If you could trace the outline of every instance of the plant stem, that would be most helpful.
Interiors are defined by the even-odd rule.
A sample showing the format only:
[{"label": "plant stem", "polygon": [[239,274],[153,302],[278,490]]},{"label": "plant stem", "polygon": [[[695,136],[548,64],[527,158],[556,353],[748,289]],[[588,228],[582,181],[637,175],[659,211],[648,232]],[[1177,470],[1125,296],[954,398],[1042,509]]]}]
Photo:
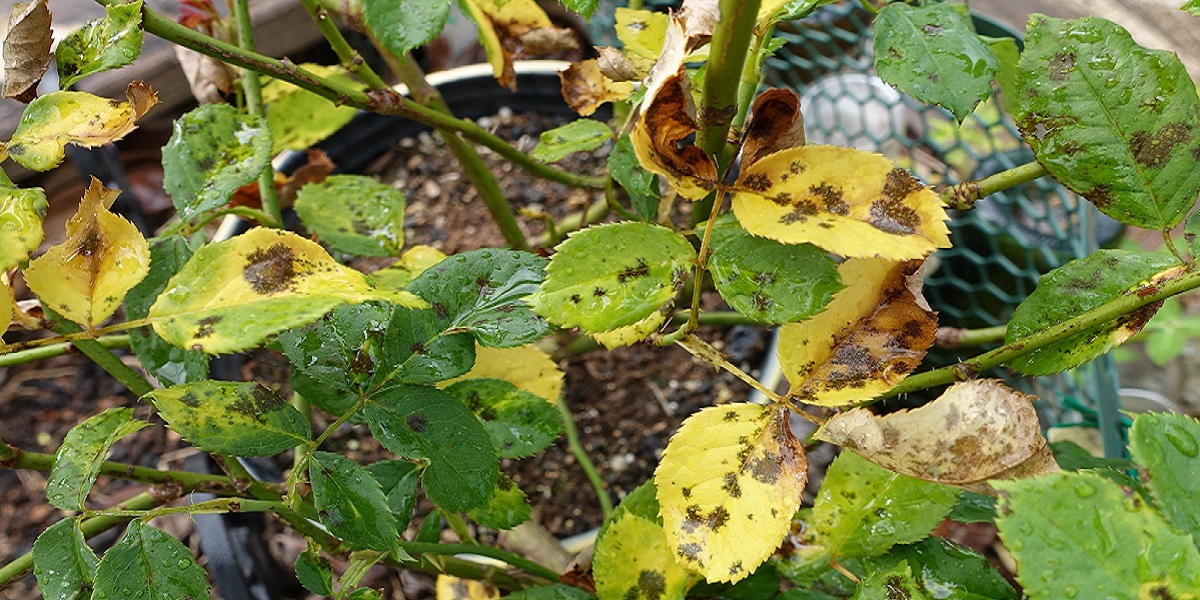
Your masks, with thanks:
[{"label": "plant stem", "polygon": [[979,346],[1003,341],[1007,330],[1007,324],[993,327],[976,329],[964,329],[949,327],[940,327],[937,332],[935,342],[941,348],[955,348]]},{"label": "plant stem", "polygon": [[[244,69],[241,74],[241,83],[248,113],[265,121],[265,110],[262,102],[261,85],[258,72],[251,69]],[[260,199],[263,211],[274,220],[281,223],[282,219],[275,187],[273,166],[267,165],[258,176]],[[248,52],[254,52],[253,29],[248,4],[250,0],[233,0],[233,10],[238,46]]]},{"label": "plant stem", "polygon": [[543,247],[555,244],[570,233],[586,226],[598,223],[608,216],[610,209],[605,199],[598,199],[582,212],[571,214],[556,223],[555,230],[556,236],[551,236],[549,227],[547,232],[534,240],[535,246]]},{"label": "plant stem", "polygon": [[1143,307],[1187,291],[1200,287],[1200,271],[1191,271],[1174,279],[1163,282],[1154,287],[1140,289],[1121,296],[1068,320],[957,364],[909,376],[894,388],[874,401],[901,394],[968,379],[987,369],[1001,365],[1026,354],[1072,336],[1084,333]]},{"label": "plant stem", "polygon": [[1034,161],[1000,172],[977,181],[971,181],[963,182],[945,189],[940,195],[942,202],[951,208],[962,210],[968,210],[974,207],[975,202],[989,195],[1032,181],[1048,174],[1045,168],[1039,163]]},{"label": "plant stem", "polygon": [[559,574],[545,566],[500,549],[488,546],[479,546],[467,544],[451,544],[416,542],[410,542],[401,540],[399,545],[410,554],[425,553],[441,555],[468,554],[473,554],[496,559],[523,570],[532,575],[553,582],[557,582]]},{"label": "plant stem", "polygon": [[318,0],[300,0],[339,59],[343,67],[354,74],[362,81],[372,88],[381,89],[388,87],[381,77],[369,66],[358,52],[353,49],[331,18],[327,10],[322,6]]},{"label": "plant stem", "polygon": [[282,502],[239,498],[218,498],[210,500],[182,506],[170,507],[164,507],[148,510],[118,509],[105,509],[85,512],[85,516],[102,516],[150,519],[173,514],[221,514],[247,512],[260,512],[277,511],[283,507]]},{"label": "plant stem", "polygon": [[[94,339],[79,339],[72,342],[75,347],[125,386],[137,396],[141,397],[154,390],[154,386],[136,371],[127,365],[109,349]],[[65,334],[83,333],[79,325],[63,320],[57,322],[54,329],[56,333]]]},{"label": "plant stem", "polygon": [[559,397],[556,403],[561,416],[565,434],[570,450],[595,490],[605,521],[614,509],[607,487],[586,450],[581,442],[573,416],[567,404],[565,397]]},{"label": "plant stem", "polygon": [[722,155],[730,126],[737,112],[738,91],[742,80],[741,76],[753,35],[760,0],[720,0],[720,15],[712,36],[710,55],[702,94],[703,106],[700,118],[702,125],[697,134],[697,145],[710,155]]},{"label": "plant stem", "polygon": [[702,297],[704,276],[707,271],[708,253],[712,234],[717,218],[724,203],[726,193],[723,189],[718,191],[715,200],[710,209],[710,214],[702,238],[697,258],[693,287],[693,295],[690,307],[690,317],[685,327],[685,335],[695,331],[699,324],[700,305]]},{"label": "plant stem", "polygon": [[[199,492],[228,495],[237,495],[239,491],[230,478],[223,475],[204,474],[185,471],[167,471],[129,464],[110,461],[102,461],[99,474],[109,477],[161,486],[178,486],[182,493]],[[54,454],[24,451],[0,442],[0,466],[7,468],[49,471],[53,465]]]},{"label": "plant stem", "polygon": [[[0,355],[0,368],[15,366],[46,359],[71,353],[75,351],[75,345],[69,342],[62,342],[36,348]],[[94,341],[98,344],[108,349],[130,347],[129,335],[122,334],[100,337]]]}]

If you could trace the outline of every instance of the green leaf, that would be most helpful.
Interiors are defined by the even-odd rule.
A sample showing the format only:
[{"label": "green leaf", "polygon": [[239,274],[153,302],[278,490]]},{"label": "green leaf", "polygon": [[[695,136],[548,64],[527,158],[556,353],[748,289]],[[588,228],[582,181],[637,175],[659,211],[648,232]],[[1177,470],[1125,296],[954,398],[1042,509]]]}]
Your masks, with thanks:
[{"label": "green leaf", "polygon": [[997,515],[995,498],[967,490],[963,490],[952,511],[946,516],[950,519],[962,523],[993,523]]},{"label": "green leaf", "polygon": [[830,595],[820,591],[794,588],[775,597],[774,600],[839,600],[839,597]]},{"label": "green leaf", "polygon": [[567,8],[577,13],[585,19],[590,19],[599,4],[599,0],[562,0],[563,5]]},{"label": "green leaf", "polygon": [[1144,348],[1147,358],[1158,367],[1164,367],[1180,356],[1185,349],[1188,341],[1188,336],[1186,332],[1176,329],[1170,329],[1156,331],[1146,338]]},{"label": "green leaf", "polygon": [[554,404],[505,380],[481,378],[463,380],[445,388],[445,392],[458,399],[479,417],[490,436],[499,458],[521,458],[531,456],[552,445],[562,432],[562,421]]},{"label": "green leaf", "polygon": [[404,559],[408,555],[399,547],[399,535],[395,521],[381,487],[368,470],[353,460],[333,453],[319,451],[313,453],[309,466],[309,474],[313,492],[314,503],[321,522],[333,534],[356,546],[386,552]]},{"label": "green leaf", "polygon": [[717,289],[732,308],[745,316],[770,323],[788,323],[806,319],[823,310],[837,292],[845,287],[831,258],[822,250],[810,244],[786,245],[770,239],[752,236],[730,219],[718,222],[713,231],[714,251],[710,258],[710,266]]},{"label": "green leaf", "polygon": [[[331,415],[341,416],[354,407],[360,398],[360,394],[338,387],[330,385],[309,376],[302,371],[293,367],[291,375],[291,384],[294,391],[300,394],[314,406]],[[356,412],[350,417],[349,422],[353,424],[364,424],[361,414]]]},{"label": "green leaf", "polygon": [[[1153,278],[1179,265],[1178,261],[1169,255],[1161,253],[1114,250],[1100,250],[1085,258],[1073,261],[1042,276],[1036,289],[1015,310],[1007,328],[1006,343],[1013,343],[1139,289]],[[1155,303],[1130,314],[1030,352],[1009,362],[1009,366],[1026,375],[1045,375],[1073,368],[1092,360],[1119,345],[1138,332],[1158,307]]]},{"label": "green leaf", "polygon": [[366,0],[362,1],[363,22],[382,46],[395,56],[401,56],[432,41],[439,35],[446,23],[452,3],[451,0]]},{"label": "green leaf", "polygon": [[[268,79],[262,87],[263,100],[266,105],[266,125],[273,143],[271,153],[276,154],[286,149],[304,150],[325,139],[351,121],[358,112],[355,108],[343,105],[336,105],[329,100],[312,92],[275,79]],[[305,63],[301,65],[308,72],[349,89],[360,91],[365,89],[365,85],[349,76],[342,67]]]},{"label": "green leaf", "polygon": [[881,569],[870,574],[859,583],[857,590],[851,600],[895,600],[901,598],[908,600],[932,600],[931,596],[925,591],[915,579],[912,568],[907,562],[902,561],[889,569]]},{"label": "green leaf", "polygon": [[1016,123],[1038,159],[1057,180],[1089,199],[1105,214],[1123,223],[1161,230],[1172,228],[1184,218],[1200,191],[1200,170],[1193,168],[1200,151],[1200,101],[1194,84],[1176,54],[1161,50],[1149,50],[1137,45],[1123,27],[1095,16],[1068,21],[1033,14],[1028,25],[1026,45],[1019,64],[1018,86],[1021,108],[1016,115]]},{"label": "green leaf", "polygon": [[960,122],[972,113],[976,105],[991,94],[991,81],[997,70],[997,57],[990,47],[975,34],[969,16],[960,11],[951,3],[936,3],[918,7],[902,3],[891,3],[880,10],[874,21],[875,45],[875,66],[881,78],[921,101],[940,105],[951,111]]},{"label": "green leaf", "polygon": [[131,64],[140,54],[143,39],[142,24],[142,0],[135,0],[126,4],[106,5],[106,17],[92,21],[70,33],[58,44],[55,53],[56,65],[60,77],[59,88],[64,90],[88,75],[121,67]]},{"label": "green leaf", "polygon": [[997,69],[995,79],[1000,87],[1000,100],[1005,112],[1009,115],[1016,115],[1019,110],[1020,97],[1017,85],[1018,69],[1020,50],[1015,39],[1007,37],[1001,38],[980,38],[986,41],[997,58]]},{"label": "green leaf", "polygon": [[1036,478],[992,482],[1002,492],[998,534],[1019,565],[1017,579],[1029,597],[1062,598],[1172,598],[1190,597],[1200,590],[1200,556],[1191,537],[1173,530],[1156,510],[1137,498],[1128,496],[1120,486],[1094,474],[1065,472]]},{"label": "green leaf", "polygon": [[547,270],[548,275],[544,284],[529,300],[535,311],[563,328],[579,327],[588,333],[604,332],[633,324],[665,306],[673,299],[686,277],[696,252],[683,236],[667,228],[640,222],[626,222],[591,227],[575,233],[558,246]]},{"label": "green leaf", "polygon": [[1102,469],[1121,470],[1136,469],[1137,465],[1130,459],[1117,459],[1103,458],[1094,456],[1077,443],[1070,441],[1058,441],[1050,444],[1055,460],[1063,470],[1072,471],[1090,469]]},{"label": "green leaf", "polygon": [[1148,488],[1167,519],[1179,529],[1192,535],[1194,540],[1200,540],[1200,441],[1200,422],[1184,415],[1163,413],[1159,414],[1141,414],[1136,417],[1129,432],[1130,451],[1136,461],[1144,467],[1149,475]]},{"label": "green leaf", "polygon": [[497,249],[482,249],[457,254],[440,262],[421,273],[407,288],[428,301],[439,324],[446,323],[444,328],[453,331],[468,331],[483,345],[489,347],[514,347],[538,340],[549,333],[551,327],[525,304],[524,299],[536,291],[544,279],[547,260],[530,253]]},{"label": "green leaf", "polygon": [[311,429],[309,422],[280,395],[256,382],[201,381],[153,391],[147,396],[170,427],[189,442],[209,452],[240,456],[270,456],[310,441]]},{"label": "green leaf", "polygon": [[[161,383],[166,386],[176,385],[203,380],[208,376],[208,357],[201,352],[176,347],[163,340],[153,329],[144,327],[130,331],[130,345],[144,368]],[[125,299],[126,317],[131,320],[145,318],[155,300],[166,288],[168,280],[181,270],[193,253],[187,241],[177,235],[155,240],[150,252],[150,269],[146,277],[128,293]]]},{"label": "green leaf", "polygon": [[504,596],[505,600],[594,600],[594,596],[577,587],[564,584],[556,584],[552,585],[532,587]]},{"label": "green leaf", "polygon": [[871,567],[878,569],[893,569],[907,563],[912,568],[914,581],[930,596],[942,600],[1017,600],[1020,596],[1000,573],[979,553],[939,537],[929,537],[915,544],[897,546],[885,555],[869,561]]},{"label": "green leaf", "polygon": [[831,465],[814,505],[813,524],[821,540],[835,557],[870,557],[882,554],[894,545],[913,542],[925,538],[949,512],[956,503],[958,492],[956,488],[924,481],[892,472],[867,461],[852,452],[843,451]]},{"label": "green leaf", "polygon": [[280,333],[276,339],[283,352],[293,366],[293,380],[300,374],[328,387],[357,395],[368,390],[367,383],[376,371],[387,325],[391,317],[392,307],[372,302],[340,306],[312,324]]},{"label": "green leaf", "polygon": [[1189,0],[1180,7],[1180,10],[1186,11],[1195,16],[1200,16],[1200,0]]},{"label": "green leaf", "polygon": [[499,530],[509,530],[531,519],[531,508],[527,501],[525,493],[506,475],[501,474],[497,481],[496,490],[488,504],[483,507],[469,510],[467,514],[471,519],[488,528]]},{"label": "green leaf", "polygon": [[393,312],[380,349],[379,366],[375,371],[371,384],[376,387],[391,381],[407,383],[435,383],[466,374],[474,364],[476,353],[474,339],[470,332],[460,331],[453,333],[456,329],[448,317],[441,317],[436,309],[411,309],[397,308]]},{"label": "green leaf", "polygon": [[838,1],[836,0],[789,0],[779,9],[774,14],[770,21],[787,21],[799,19],[806,17],[810,14],[817,8]]},{"label": "green leaf", "polygon": [[85,500],[98,475],[102,462],[113,445],[122,438],[147,426],[147,422],[133,419],[133,410],[129,408],[112,408],[92,416],[72,428],[66,435],[62,444],[56,452],[46,486],[46,493],[51,505],[63,510],[83,510]]},{"label": "green leaf", "polygon": [[549,163],[556,162],[573,153],[594,150],[613,137],[612,129],[605,123],[590,119],[580,119],[544,132],[540,135],[539,142],[530,155],[534,159]]},{"label": "green leaf", "polygon": [[421,472],[417,465],[411,462],[402,460],[383,460],[368,466],[370,473],[380,484],[384,492],[389,508],[396,520],[398,530],[403,531],[408,525],[411,519],[416,502],[416,494]]},{"label": "green leaf", "polygon": [[144,595],[148,590],[150,598],[159,599],[175,598],[211,599],[208,580],[204,569],[199,566],[186,546],[175,538],[139,520],[133,520],[118,543],[107,551],[97,566],[95,591],[92,598],[129,598],[132,589]]},{"label": "green leaf", "polygon": [[399,255],[404,242],[404,213],[406,202],[404,195],[397,189],[369,177],[357,175],[333,175],[320,182],[307,184],[298,191],[294,208],[306,227],[317,234],[320,240],[335,250],[361,256],[378,256]]},{"label": "green leaf", "polygon": [[656,221],[660,200],[659,184],[657,175],[643,168],[638,161],[628,134],[624,134],[619,138],[607,160],[608,170],[614,180],[628,193],[632,207],[645,221]]},{"label": "green leaf", "polygon": [[428,465],[422,475],[422,482],[428,498],[445,510],[459,512],[486,505],[494,490],[499,472],[497,459],[487,432],[476,416],[455,398],[440,390],[423,386],[397,385],[374,394],[363,411],[374,435],[384,447],[402,457],[426,461]]},{"label": "green leaf", "polygon": [[333,578],[332,567],[328,559],[320,553],[319,548],[314,548],[311,542],[305,551],[297,556],[294,565],[297,577],[304,588],[312,593],[324,596],[333,596]]},{"label": "green leaf", "polygon": [[33,547],[34,571],[40,589],[45,600],[85,600],[91,596],[98,560],[91,548],[87,545],[80,527],[80,517],[76,516],[61,520],[48,528],[39,535]]},{"label": "green leaf", "polygon": [[29,258],[32,253],[39,247],[44,238],[43,222],[48,204],[43,188],[20,189],[16,187],[5,177],[0,177],[0,271],[7,272]]},{"label": "green leaf", "polygon": [[224,207],[238,188],[256,180],[269,163],[272,143],[269,132],[259,118],[240,112],[230,105],[211,104],[196,108],[174,121],[172,135],[162,151],[164,185],[182,221],[189,221],[204,211]]}]

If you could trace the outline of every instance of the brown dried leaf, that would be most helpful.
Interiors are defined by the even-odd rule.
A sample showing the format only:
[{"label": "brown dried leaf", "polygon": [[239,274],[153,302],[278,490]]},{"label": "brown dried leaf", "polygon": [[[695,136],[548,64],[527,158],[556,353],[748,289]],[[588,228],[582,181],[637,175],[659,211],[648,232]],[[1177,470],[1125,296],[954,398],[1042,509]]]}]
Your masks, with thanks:
[{"label": "brown dried leaf", "polygon": [[[975,380],[955,384],[935,401],[920,408],[877,417],[862,407],[833,416],[816,434],[816,438],[849,448],[872,462],[899,473],[930,481],[956,485],[978,484],[991,479],[1025,477],[1057,471],[1039,424],[1031,396],[1012,390],[998,380]],[[978,485],[972,489],[988,489]]]},{"label": "brown dried leaf", "polygon": [[4,80],[3,97],[15,99],[23,103],[29,103],[36,95],[36,89],[52,58],[50,50],[52,41],[51,17],[46,0],[34,0],[27,2],[14,4],[11,9],[8,24],[8,33],[3,45]]},{"label": "brown dried leaf", "polygon": [[616,82],[641,80],[642,74],[636,67],[633,61],[619,50],[609,46],[596,47],[599,54],[597,61],[601,73],[607,78]]},{"label": "brown dried leaf", "polygon": [[225,64],[213,58],[177,45],[174,49],[176,57],[187,80],[193,96],[201,104],[223,103],[232,90],[236,76],[232,70]]},{"label": "brown dried leaf", "polygon": [[846,285],[823,312],[809,320],[785,325],[780,329],[779,358],[785,374],[792,386],[789,396],[803,402],[827,406],[843,406],[866,400],[888,391],[917,367],[936,337],[936,315],[930,310],[921,293],[920,260],[897,262],[881,259],[849,259],[837,269]]},{"label": "brown dried leaf", "polygon": [[697,131],[698,125],[685,71],[681,69],[661,83],[654,97],[650,99],[631,133],[631,140],[636,156],[646,169],[664,176],[681,196],[692,200],[704,197],[717,183],[716,162],[701,149],[693,145],[680,145],[683,140]]},{"label": "brown dried leaf", "polygon": [[633,92],[633,83],[626,81],[615,81],[604,75],[600,65],[596,59],[590,59],[570,66],[560,73],[563,97],[571,108],[581,115],[586,116],[593,114],[598,107],[607,102],[618,101],[626,98]]},{"label": "brown dried leaf", "polygon": [[805,142],[803,118],[800,109],[800,98],[794,91],[780,88],[771,88],[760,94],[755,100],[752,106],[750,119],[745,129],[742,153],[742,168],[747,169],[759,159],[777,151],[793,147],[803,146]]}]

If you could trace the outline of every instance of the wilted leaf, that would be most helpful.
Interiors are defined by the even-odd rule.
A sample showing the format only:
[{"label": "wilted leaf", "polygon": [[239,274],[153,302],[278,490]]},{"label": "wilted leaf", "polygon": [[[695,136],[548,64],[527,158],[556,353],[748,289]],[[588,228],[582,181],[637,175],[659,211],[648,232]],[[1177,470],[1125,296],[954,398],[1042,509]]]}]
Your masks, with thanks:
[{"label": "wilted leaf", "polygon": [[447,22],[453,0],[363,0],[362,5],[362,19],[363,23],[380,45],[394,56],[403,56],[409,52],[426,44],[438,37]]},{"label": "wilted leaf", "polygon": [[141,52],[143,36],[142,27],[142,0],[134,0],[130,3],[106,5],[106,17],[92,21],[67,35],[57,46],[55,54],[57,68],[60,78],[59,87],[64,90],[88,75],[121,67],[131,64]]},{"label": "wilted leaf", "polygon": [[[208,356],[194,350],[179,348],[169,344],[150,328],[140,328],[130,332],[130,344],[142,366],[164,386],[169,386],[203,380],[208,376]],[[165,287],[170,278],[176,274],[193,254],[191,246],[180,236],[158,237],[150,252],[150,267],[147,276],[125,296],[126,318],[131,320],[145,318],[154,302]]]},{"label": "wilted leaf", "polygon": [[27,259],[40,245],[44,237],[43,222],[48,205],[45,193],[41,188],[20,189],[16,187],[4,176],[0,174],[0,272],[7,272]]},{"label": "wilted leaf", "polygon": [[835,415],[816,433],[816,438],[849,448],[874,463],[896,472],[929,481],[955,485],[973,484],[995,479],[1034,475],[1059,471],[1040,429],[1032,397],[1009,388],[998,380],[973,380],[953,385],[936,400],[920,408],[876,416],[863,407]]},{"label": "wilted leaf", "polygon": [[563,97],[571,108],[581,116],[590,116],[602,105],[609,102],[620,101],[629,97],[633,91],[633,84],[627,81],[616,81],[604,74],[597,59],[589,59],[578,63],[574,63],[560,73]]},{"label": "wilted leaf", "polygon": [[687,419],[670,441],[655,474],[663,525],[672,551],[679,563],[704,575],[709,582],[741,580],[755,570],[777,548],[789,530],[791,517],[799,506],[807,477],[807,459],[798,441],[790,434],[787,409],[753,404],[738,404],[705,408]]},{"label": "wilted leaf", "polygon": [[533,58],[557,51],[578,49],[578,42],[571,30],[557,28],[535,0],[464,0],[461,5],[478,26],[480,42],[486,51],[495,76],[501,85],[516,90],[516,76],[512,64],[514,58]]},{"label": "wilted leaf", "polygon": [[1200,151],[1200,103],[1195,84],[1175,54],[1161,50],[1148,50],[1136,44],[1125,29],[1109,21],[1095,17],[1067,21],[1034,14],[1029,21],[1026,47],[1020,58],[1018,81],[1021,104],[1015,121],[1040,162],[1057,179],[1095,204],[1102,212],[1123,223],[1162,230],[1178,225],[1195,202],[1200,188],[1200,170],[1193,168]]},{"label": "wilted leaf", "polygon": [[[1018,306],[1010,320],[1005,338],[1007,343],[1015,342],[1128,294],[1155,290],[1159,284],[1183,274],[1183,268],[1173,256],[1164,253],[1102,249],[1082,259],[1075,260],[1042,276],[1037,288]],[[1038,349],[1008,362],[1009,366],[1027,375],[1045,375],[1073,368],[1100,356],[1124,342],[1139,331],[1157,310],[1162,302],[1156,302],[1114,320]]]},{"label": "wilted leaf", "polygon": [[308,421],[279,394],[255,382],[202,381],[153,391],[147,396],[169,426],[187,441],[208,452],[240,456],[271,456],[310,441],[312,431]]},{"label": "wilted leaf", "polygon": [[27,106],[7,147],[7,153],[19,164],[33,171],[45,171],[58,165],[63,160],[65,144],[70,143],[89,148],[119,140],[136,128],[135,122],[158,101],[157,94],[144,82],[132,82],[126,90],[127,102],[118,102],[83,92],[58,91],[39,97]]},{"label": "wilted leaf", "polygon": [[759,159],[780,150],[803,146],[805,142],[803,117],[800,110],[800,98],[794,91],[780,88],[771,88],[759,94],[755,99],[751,109],[751,115],[744,130],[741,160],[741,169],[747,169]]},{"label": "wilted leaf", "polygon": [[649,87],[645,104],[630,136],[636,154],[643,167],[664,177],[682,197],[694,200],[706,195],[717,185],[717,170],[713,159],[697,146],[685,144],[684,140],[695,134],[698,128],[693,101],[688,86],[686,74],[681,67],[680,72],[665,79],[651,96]]},{"label": "wilted leaf", "polygon": [[170,535],[138,520],[132,520],[118,543],[107,551],[97,566],[94,598],[121,598],[130,596],[129,590],[135,590],[152,598],[190,598],[196,600],[211,600],[208,578],[203,568],[198,565],[187,546]]},{"label": "wilted leaf", "polygon": [[550,446],[562,432],[562,423],[557,409],[543,398],[501,379],[465,379],[445,388],[445,392],[459,400],[481,420],[491,439],[498,458],[521,458],[531,456]]},{"label": "wilted leaf", "polygon": [[371,289],[364,275],[337,263],[318,245],[294,234],[278,230],[256,228],[239,236],[201,248],[167,286],[149,311],[149,317],[157,333],[176,346],[201,350],[210,354],[239,351],[260,343],[266,336],[313,321],[340,304],[354,304],[369,300],[384,300],[413,308],[424,304],[408,292],[393,292]]},{"label": "wilted leaf", "polygon": [[30,102],[35,96],[37,87],[50,64],[52,40],[51,17],[46,0],[13,3],[10,11],[6,36],[3,45],[4,78],[3,97],[12,98],[24,103]]},{"label": "wilted leaf", "polygon": [[663,48],[670,17],[665,13],[619,7],[615,11],[615,32],[622,45],[622,52],[629,59],[643,78],[656,63]]},{"label": "wilted leaf", "polygon": [[674,550],[669,542],[661,524],[626,511],[616,515],[612,521],[606,524],[596,543],[592,561],[597,596],[601,598],[619,598],[631,600],[682,600],[693,585],[698,581],[698,577],[689,571],[676,559]]},{"label": "wilted leaf", "polygon": [[367,548],[402,556],[408,556],[399,546],[399,536],[395,521],[379,484],[365,467],[350,459],[333,453],[319,451],[313,453],[309,466],[309,475],[312,487],[314,504],[322,524],[333,534],[358,547]]},{"label": "wilted leaf", "polygon": [[791,386],[790,396],[807,403],[834,406],[851,404],[872,398],[891,389],[918,366],[936,337],[937,320],[921,294],[921,261],[893,262],[881,259],[851,259],[839,266],[838,271],[845,286],[821,313],[806,321],[787,324],[780,328],[779,361]]},{"label": "wilted leaf", "polygon": [[1081,597],[1110,598],[1184,598],[1193,596],[1200,587],[1200,556],[1191,537],[1173,530],[1154,508],[1129,496],[1120,486],[1095,474],[1076,472],[997,483],[1002,492],[1000,514],[996,521],[1001,538],[1019,565],[1017,580],[1030,597],[1061,598]]},{"label": "wilted leaf", "polygon": [[192,94],[199,104],[222,103],[234,88],[236,76],[231,67],[214,58],[181,46],[173,46],[174,53],[187,81]]},{"label": "wilted leaf", "polygon": [[42,595],[47,600],[85,600],[91,597],[98,560],[95,554],[87,544],[80,528],[80,517],[76,516],[61,520],[48,528],[37,537],[33,547],[34,572]]},{"label": "wilted leaf", "polygon": [[789,323],[809,318],[823,310],[837,291],[844,287],[836,267],[827,254],[811,244],[785,245],[772,240],[749,235],[731,219],[720,219],[713,231],[714,250],[708,262],[718,291],[734,310],[750,318],[771,323]]},{"label": "wilted leaf", "polygon": [[[355,108],[343,105],[336,105],[331,101],[312,92],[282,81],[271,79],[262,88],[263,100],[267,104],[266,124],[273,142],[272,153],[277,153],[285,149],[303,150],[326,138],[347,124],[358,112]],[[309,72],[350,89],[363,90],[366,86],[350,76],[342,68],[304,62],[302,67]],[[399,2],[400,6],[412,15],[414,9],[409,4],[424,4],[424,2]],[[382,3],[374,2],[369,4],[373,5]]]},{"label": "wilted leaf", "polygon": [[1200,441],[1200,423],[1185,415],[1165,413],[1137,415],[1129,432],[1129,448],[1133,457],[1149,474],[1147,485],[1167,519],[1183,532],[1191,534],[1194,540],[1200,538]]},{"label": "wilted leaf", "polygon": [[474,521],[488,528],[498,530],[508,530],[530,520],[532,511],[525,494],[508,476],[501,474],[497,481],[496,489],[490,501],[486,506],[469,510],[467,514]]},{"label": "wilted leaf", "polygon": [[133,419],[133,410],[128,408],[112,408],[92,416],[76,425],[68,432],[56,453],[46,486],[46,495],[51,505],[64,510],[83,510],[85,500],[98,475],[102,462],[113,445],[122,438],[147,426],[149,422]]},{"label": "wilted leaf", "polygon": [[456,577],[451,575],[439,574],[435,586],[436,600],[499,600],[501,596],[499,589],[487,582]]},{"label": "wilted leaf", "polygon": [[443,383],[447,385],[466,379],[491,378],[508,381],[520,389],[528,391],[553,404],[558,402],[562,394],[565,375],[556,362],[544,351],[534,345],[528,345],[511,348],[490,348],[477,344],[474,365],[469,372],[458,378]]},{"label": "wilted leaf", "polygon": [[873,29],[875,36],[875,65],[881,78],[921,101],[944,106],[961,122],[972,113],[976,105],[991,94],[991,82],[997,68],[997,58],[989,46],[974,33],[969,16],[952,3],[942,3],[914,6],[901,3],[886,5],[875,18]]},{"label": "wilted leaf", "polygon": [[959,492],[956,488],[921,480],[894,472],[869,462],[853,452],[842,452],[831,465],[814,504],[811,524],[821,542],[834,558],[871,557],[882,555],[895,545],[913,542],[926,537],[943,519],[955,505]]},{"label": "wilted leaf", "polygon": [[612,178],[628,193],[632,207],[646,221],[656,221],[660,200],[658,177],[641,166],[633,149],[629,135],[624,135],[618,140],[608,158],[607,165]]},{"label": "wilted leaf", "polygon": [[683,236],[667,228],[640,222],[626,222],[591,227],[573,234],[558,247],[547,269],[546,282],[527,300],[537,312],[561,327],[579,327],[589,333],[608,331],[633,324],[649,316],[672,300],[682,285],[696,252]]},{"label": "wilted leaf", "polygon": [[848,257],[876,257],[900,260],[924,257],[936,249],[950,247],[945,211],[939,196],[927,188],[911,174],[881,155],[855,149],[829,146],[806,146],[780,151],[759,160],[740,174],[732,207],[741,225],[750,233],[790,244],[809,242],[834,253]]},{"label": "wilted leaf", "polygon": [[573,153],[594,150],[613,137],[612,129],[606,124],[592,119],[578,119],[567,124],[542,133],[536,146],[529,156],[538,160],[550,163],[560,160]]},{"label": "wilted leaf", "polygon": [[163,149],[163,167],[164,185],[182,219],[187,222],[200,213],[225,206],[238,188],[257,179],[269,162],[272,145],[271,136],[259,118],[240,112],[230,105],[212,104],[196,108],[173,122],[173,134]]},{"label": "wilted leaf", "polygon": [[134,224],[107,210],[120,194],[119,190],[107,190],[93,177],[75,215],[66,223],[67,235],[64,242],[51,248],[40,257],[32,261],[24,271],[26,282],[45,305],[74,322],[88,328],[98,326],[115,312],[128,292],[148,274],[150,262],[150,248]]},{"label": "wilted leaf", "polygon": [[393,186],[381,183],[374,178],[358,175],[333,175],[318,183],[311,183],[301,188],[296,198],[295,210],[307,228],[317,234],[320,240],[336,250],[361,256],[376,256],[399,255],[404,241],[404,214],[406,200],[402,192]]}]

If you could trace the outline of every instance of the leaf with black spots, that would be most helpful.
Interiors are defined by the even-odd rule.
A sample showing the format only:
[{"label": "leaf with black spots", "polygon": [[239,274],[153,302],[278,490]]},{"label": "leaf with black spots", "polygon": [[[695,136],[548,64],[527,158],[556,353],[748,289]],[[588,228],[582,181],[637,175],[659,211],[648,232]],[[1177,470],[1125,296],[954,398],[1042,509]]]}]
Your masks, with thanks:
[{"label": "leaf with black spots", "polygon": [[60,77],[59,87],[64,90],[88,75],[118,68],[131,64],[141,52],[143,39],[142,22],[142,0],[134,0],[128,3],[107,5],[105,17],[92,21],[70,33],[57,45],[55,52],[57,70]]},{"label": "leaf with black spots", "polygon": [[355,546],[389,553],[400,559],[410,558],[400,546],[396,523],[380,485],[366,468],[351,459],[332,453],[319,451],[313,453],[309,466],[309,475],[313,493],[313,501],[321,523],[333,534]]},{"label": "leaf with black spots", "polygon": [[652,520],[627,512],[614,516],[597,539],[592,561],[597,596],[601,598],[620,598],[632,600],[682,600],[699,578],[684,567],[684,563],[677,560],[661,525]]},{"label": "leaf with black spots", "polygon": [[241,456],[270,456],[309,442],[312,434],[308,420],[279,394],[256,382],[227,382],[207,380],[154,391],[147,395],[171,429],[179,433],[184,439],[200,448],[214,453]]},{"label": "leaf with black spots", "polygon": [[[164,340],[151,328],[141,328],[130,332],[130,345],[143,367],[163,385],[168,386],[200,381],[208,376],[208,357],[201,352],[175,347]],[[178,272],[193,254],[193,248],[180,236],[158,237],[150,249],[150,266],[147,276],[126,295],[124,304],[127,318],[131,320],[145,318],[154,302],[166,287],[167,282]]]},{"label": "leaf with black spots", "polygon": [[491,438],[499,458],[521,458],[531,456],[550,446],[562,434],[562,423],[558,411],[552,402],[501,379],[465,379],[445,388],[445,392],[459,400],[480,419]]},{"label": "leaf with black spots", "polygon": [[270,132],[260,118],[244,113],[227,104],[209,104],[198,107],[174,121],[172,135],[162,150],[164,186],[182,220],[189,221],[204,211],[225,207],[238,188],[255,181],[269,163],[272,144]]},{"label": "leaf with black spots", "polygon": [[399,255],[404,242],[404,214],[406,200],[400,190],[369,177],[356,175],[333,175],[320,182],[310,183],[301,188],[296,197],[295,210],[307,228],[316,234],[320,240],[335,250],[361,256],[380,256]]},{"label": "leaf with black spots", "polygon": [[149,598],[171,598],[201,600],[211,600],[208,578],[203,568],[199,566],[187,546],[170,535],[139,520],[132,520],[118,543],[107,551],[97,566],[96,583],[92,598],[129,598],[132,590],[142,593],[149,592]]}]

